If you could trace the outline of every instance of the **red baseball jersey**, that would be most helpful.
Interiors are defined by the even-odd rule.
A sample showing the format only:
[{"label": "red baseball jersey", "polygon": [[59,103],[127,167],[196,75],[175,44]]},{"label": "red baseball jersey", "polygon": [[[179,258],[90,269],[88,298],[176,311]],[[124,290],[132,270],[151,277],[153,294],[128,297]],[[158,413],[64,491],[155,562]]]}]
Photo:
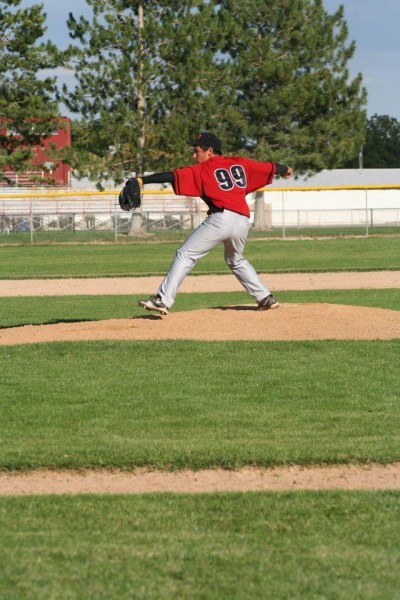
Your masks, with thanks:
[{"label": "red baseball jersey", "polygon": [[202,163],[173,170],[175,179],[173,188],[176,195],[199,196],[211,207],[224,208],[249,217],[250,213],[246,200],[246,195],[272,182],[276,169],[275,162],[261,162],[242,157],[215,156]]}]

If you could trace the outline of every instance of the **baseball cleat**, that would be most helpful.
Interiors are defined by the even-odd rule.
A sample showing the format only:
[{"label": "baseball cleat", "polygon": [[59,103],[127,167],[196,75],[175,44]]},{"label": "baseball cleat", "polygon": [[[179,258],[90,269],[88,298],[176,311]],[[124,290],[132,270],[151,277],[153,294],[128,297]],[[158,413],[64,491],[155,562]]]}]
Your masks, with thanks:
[{"label": "baseball cleat", "polygon": [[258,310],[267,310],[276,308],[279,306],[279,302],[276,299],[271,293],[270,295],[269,295],[258,303],[257,311]]},{"label": "baseball cleat", "polygon": [[148,299],[139,301],[139,305],[146,309],[151,311],[155,311],[160,313],[163,315],[168,315],[168,307],[164,305],[161,301],[159,296],[153,296]]}]

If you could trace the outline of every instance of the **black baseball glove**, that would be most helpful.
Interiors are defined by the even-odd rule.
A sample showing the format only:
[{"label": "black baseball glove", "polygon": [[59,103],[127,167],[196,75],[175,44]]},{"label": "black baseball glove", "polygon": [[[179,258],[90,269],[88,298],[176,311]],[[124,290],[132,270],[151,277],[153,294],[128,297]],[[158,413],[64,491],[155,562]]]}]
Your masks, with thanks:
[{"label": "black baseball glove", "polygon": [[136,178],[129,178],[126,183],[119,195],[119,203],[122,210],[127,211],[131,211],[141,206],[141,193],[140,186]]}]

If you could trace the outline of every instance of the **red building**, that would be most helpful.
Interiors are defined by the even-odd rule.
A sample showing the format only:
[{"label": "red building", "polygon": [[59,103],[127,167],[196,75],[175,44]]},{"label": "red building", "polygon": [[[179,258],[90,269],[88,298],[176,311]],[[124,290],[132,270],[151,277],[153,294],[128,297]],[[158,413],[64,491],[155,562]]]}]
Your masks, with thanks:
[{"label": "red building", "polygon": [[[43,183],[51,185],[64,186],[69,186],[71,182],[71,168],[68,164],[64,163],[59,160],[54,161],[47,155],[46,150],[54,146],[58,149],[71,146],[71,134],[70,119],[67,117],[60,117],[55,124],[54,129],[49,137],[42,139],[42,145],[36,145],[32,147],[33,155],[33,163],[38,168],[24,173],[18,173],[12,169],[3,171],[7,179],[0,182],[1,187],[9,185],[8,181],[20,186],[28,186],[37,185]],[[44,165],[46,169],[40,168]]]}]

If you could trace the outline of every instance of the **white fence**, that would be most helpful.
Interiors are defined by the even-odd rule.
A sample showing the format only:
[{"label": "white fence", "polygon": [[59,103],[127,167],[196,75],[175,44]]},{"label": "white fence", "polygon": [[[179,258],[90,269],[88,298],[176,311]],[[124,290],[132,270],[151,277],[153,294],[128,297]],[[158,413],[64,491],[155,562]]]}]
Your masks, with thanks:
[{"label": "white fence", "polygon": [[[363,228],[367,236],[371,227],[400,227],[400,186],[366,186],[362,188],[356,186],[272,188],[263,191],[266,228],[284,237],[289,230],[317,229],[335,227],[352,228]],[[12,234],[26,234],[32,243],[39,234],[44,238],[44,232],[77,234],[81,232],[94,232],[98,237],[107,232],[106,238],[118,241],[119,236],[128,233],[132,215],[121,210],[118,204],[118,190],[97,191],[50,191],[45,189],[15,194],[5,192],[0,194],[0,239],[4,242],[12,241]],[[197,226],[206,215],[207,207],[199,198],[175,196],[171,190],[144,190],[142,209],[143,221],[147,229],[191,229]],[[248,197],[252,218],[254,218],[255,194]]]}]

